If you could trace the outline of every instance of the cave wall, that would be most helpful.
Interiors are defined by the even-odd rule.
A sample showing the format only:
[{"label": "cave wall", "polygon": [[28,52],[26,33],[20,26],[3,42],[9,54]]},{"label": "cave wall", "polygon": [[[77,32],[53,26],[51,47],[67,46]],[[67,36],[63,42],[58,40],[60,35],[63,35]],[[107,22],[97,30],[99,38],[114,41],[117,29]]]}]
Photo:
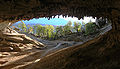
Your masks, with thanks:
[{"label": "cave wall", "polygon": [[[93,40],[89,41],[84,44],[75,46],[75,47],[66,48],[66,49],[58,51],[57,53],[54,53],[41,59],[42,60],[36,63],[27,65],[27,66],[22,66],[24,67],[19,69],[25,69],[28,67],[28,69],[36,69],[40,68],[45,69],[75,69],[73,68],[77,69],[81,68],[82,69],[119,69],[120,67],[120,59],[119,61],[120,55],[119,57],[120,51],[120,35],[119,37],[120,31],[119,33],[120,29],[120,0],[51,0],[53,1],[49,0],[3,0],[1,1],[0,2],[0,22],[2,23],[6,23],[1,21],[16,21],[24,19],[24,20],[28,20],[33,18],[46,17],[50,18],[51,16],[60,15],[62,14],[64,16],[68,15],[71,16],[75,16],[79,18],[79,19],[83,17],[84,16],[102,17],[104,17],[110,19],[112,22],[113,29],[105,34]],[[5,66],[0,68],[5,69],[6,69],[7,65]],[[11,67],[15,65],[15,64],[11,66]]]},{"label": "cave wall", "polygon": [[[17,21],[22,19],[24,20],[28,20],[33,18],[46,17],[51,18],[51,17],[56,15],[60,15],[62,14],[64,16],[68,15],[71,16],[75,16],[79,18],[79,19],[85,16],[102,17],[107,17],[107,18],[111,17],[111,13],[114,9],[115,10],[119,12],[120,10],[119,3],[120,5],[120,0],[51,0],[53,1],[49,0],[4,0],[0,1],[0,21],[4,21],[7,20],[11,21],[15,20]],[[120,14],[120,13],[116,13],[117,15]]]}]

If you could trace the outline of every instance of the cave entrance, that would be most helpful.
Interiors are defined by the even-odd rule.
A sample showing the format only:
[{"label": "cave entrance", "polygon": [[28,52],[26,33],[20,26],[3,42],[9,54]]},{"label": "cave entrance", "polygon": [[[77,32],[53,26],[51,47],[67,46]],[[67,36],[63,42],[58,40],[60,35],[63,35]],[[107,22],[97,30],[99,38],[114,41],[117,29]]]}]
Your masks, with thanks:
[{"label": "cave entrance", "polygon": [[[97,18],[89,17],[84,17],[84,18],[79,20],[77,17],[68,17],[70,16],[63,17],[61,14],[60,16],[56,15],[57,16],[52,16],[52,18],[50,19],[43,17],[45,18],[41,18],[35,19],[35,18],[28,21],[26,20],[19,21],[12,25],[11,27],[18,32],[23,34],[30,35],[41,38],[42,39],[52,40],[56,40],[61,39],[59,40],[73,41],[77,41],[77,42],[81,41],[85,41],[89,39],[97,36],[106,32],[111,29],[110,21],[108,21],[108,20],[104,18],[104,20],[102,17],[98,19]],[[78,36],[74,39],[71,37],[76,37],[74,36]]]}]

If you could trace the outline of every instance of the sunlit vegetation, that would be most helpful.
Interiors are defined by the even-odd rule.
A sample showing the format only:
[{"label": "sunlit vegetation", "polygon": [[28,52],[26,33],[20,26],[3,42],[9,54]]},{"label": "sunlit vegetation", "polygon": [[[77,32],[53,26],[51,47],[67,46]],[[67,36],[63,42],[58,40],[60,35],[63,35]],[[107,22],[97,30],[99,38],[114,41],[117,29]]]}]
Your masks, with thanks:
[{"label": "sunlit vegetation", "polygon": [[[67,21],[69,22],[64,26],[59,26],[47,25],[43,26],[39,24],[33,25],[34,26],[26,25],[22,20],[21,23],[18,24],[17,27],[19,30],[17,31],[22,32],[24,32],[33,34],[38,37],[44,39],[51,39],[51,40],[60,38],[60,37],[68,35],[74,33],[83,33],[83,35],[87,35],[92,34],[96,32],[98,27],[97,26],[96,24],[90,21],[90,22],[86,24],[83,22],[82,24],[78,22],[74,22],[72,26],[72,22],[71,21]],[[15,28],[14,28],[15,30],[17,29]]]}]

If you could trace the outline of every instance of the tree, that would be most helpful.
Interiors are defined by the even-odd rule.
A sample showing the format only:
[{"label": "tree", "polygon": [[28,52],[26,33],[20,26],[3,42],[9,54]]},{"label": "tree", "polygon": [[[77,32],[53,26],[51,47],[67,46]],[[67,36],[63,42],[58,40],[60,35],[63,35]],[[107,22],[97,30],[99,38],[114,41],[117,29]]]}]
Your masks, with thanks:
[{"label": "tree", "polygon": [[33,26],[35,30],[33,31],[35,31],[34,34],[36,34],[42,38],[47,37],[47,39],[51,38],[49,39],[54,38],[54,26],[50,25],[46,25],[44,26],[40,25],[36,25],[34,26]]},{"label": "tree", "polygon": [[22,24],[21,23],[22,27],[22,31],[24,32],[28,31],[27,30],[26,24],[22,21],[21,20]]},{"label": "tree", "polygon": [[68,21],[67,26],[72,26],[72,22],[70,21]]},{"label": "tree", "polygon": [[20,21],[22,22],[18,24],[17,27],[23,32],[27,32],[27,28],[25,23],[22,21]]},{"label": "tree", "polygon": [[36,34],[37,26],[38,25],[33,25],[33,34]]},{"label": "tree", "polygon": [[78,32],[82,31],[81,30],[81,26],[82,27],[81,23],[74,22],[74,29]]},{"label": "tree", "polygon": [[70,21],[64,26],[62,27],[64,28],[63,31],[65,32],[65,36],[67,34],[70,34],[72,31],[73,27],[72,26],[72,22]]},{"label": "tree", "polygon": [[37,25],[36,32],[36,33],[38,36],[42,36],[42,35],[43,31],[42,33],[43,28],[42,30],[43,26],[41,25]]},{"label": "tree", "polygon": [[46,25],[45,27],[47,34],[47,38],[52,38],[52,35],[54,31],[54,26],[50,25]]},{"label": "tree", "polygon": [[63,36],[65,34],[64,31],[63,27],[61,26],[57,26],[55,29],[55,39],[59,37],[59,36]]},{"label": "tree", "polygon": [[29,33],[33,33],[33,27],[30,26],[29,31]]},{"label": "tree", "polygon": [[54,38],[54,31],[55,29],[53,25],[49,25],[50,32],[49,37],[50,38]]},{"label": "tree", "polygon": [[85,34],[87,35],[92,34],[96,32],[96,25],[94,23],[90,22],[86,24],[85,27]]}]

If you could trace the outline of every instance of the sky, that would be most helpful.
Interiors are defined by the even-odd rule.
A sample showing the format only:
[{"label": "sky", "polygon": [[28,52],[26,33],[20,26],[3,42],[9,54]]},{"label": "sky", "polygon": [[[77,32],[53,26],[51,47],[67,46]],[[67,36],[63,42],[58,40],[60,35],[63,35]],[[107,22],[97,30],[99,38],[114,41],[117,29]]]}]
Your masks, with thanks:
[{"label": "sky", "polygon": [[[61,14],[58,19],[58,15],[56,16],[54,16],[56,17],[49,20],[46,18],[42,18],[36,19],[34,18],[28,21],[28,20],[23,21],[25,20],[22,21],[26,24],[41,24],[50,25],[61,26],[65,26],[63,25],[67,24],[68,21],[71,21],[73,23],[74,22],[78,22],[82,23],[83,22],[87,23],[91,20],[93,22],[97,21],[96,20],[96,17],[95,19],[91,17],[84,17],[84,19],[77,20],[79,19],[76,17],[68,17],[68,16],[64,18]],[[21,23],[21,21],[17,21],[19,22],[16,22],[16,24]]]},{"label": "sky", "polygon": [[[87,23],[91,20],[93,22],[95,22],[96,18],[95,19],[91,17],[84,17],[84,19],[77,20],[79,19],[77,17],[73,17],[72,19],[72,17],[68,17],[68,16],[65,18],[61,15],[60,14],[59,18],[65,19],[65,20],[75,22],[75,21],[78,22],[82,22],[82,21],[86,23]],[[58,14],[57,16],[54,17],[57,18],[58,18]]]}]

